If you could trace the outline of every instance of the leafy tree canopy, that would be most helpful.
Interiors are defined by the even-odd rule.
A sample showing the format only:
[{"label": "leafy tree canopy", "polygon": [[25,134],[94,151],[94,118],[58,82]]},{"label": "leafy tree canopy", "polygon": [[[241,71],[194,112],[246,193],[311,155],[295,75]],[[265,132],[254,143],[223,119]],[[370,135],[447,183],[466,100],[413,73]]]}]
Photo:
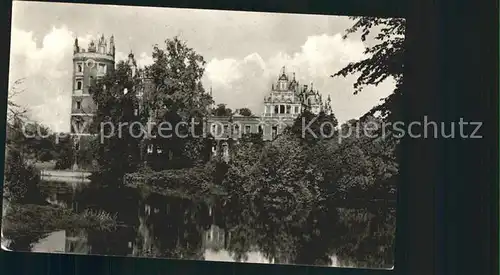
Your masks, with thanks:
[{"label": "leafy tree canopy", "polygon": [[218,104],[216,108],[212,109],[211,114],[215,116],[228,117],[232,115],[233,111],[229,108],[226,107],[226,104],[221,104],[223,103],[219,104]]},{"label": "leafy tree canopy", "polygon": [[401,99],[404,65],[403,61],[404,55],[404,48],[405,20],[401,18],[352,17],[350,18],[356,21],[353,26],[347,30],[344,39],[351,35],[361,33],[361,41],[366,41],[368,36],[373,32],[378,31],[378,33],[373,39],[375,43],[366,47],[365,52],[366,58],[360,61],[351,63],[331,76],[336,77],[341,76],[346,77],[347,75],[358,74],[357,80],[354,84],[354,94],[361,92],[364,87],[372,85],[377,85],[387,79],[393,78],[396,83],[396,86],[392,94],[385,98],[383,102],[371,110],[367,115],[372,115],[378,112],[390,121],[396,121],[401,119]]},{"label": "leafy tree canopy", "polygon": [[242,108],[240,109],[239,110],[239,114],[243,116],[247,116],[248,117],[253,115],[250,109],[246,108]]},{"label": "leafy tree canopy", "polygon": [[173,111],[178,113],[184,121],[194,118],[200,118],[207,114],[208,108],[213,102],[211,96],[205,92],[201,82],[205,69],[206,62],[202,56],[177,37],[171,39],[166,39],[164,48],[160,48],[157,44],[154,48],[152,56],[155,63],[145,69],[146,76],[152,79],[156,88],[151,95],[151,99],[148,103],[150,108],[157,112],[157,119],[162,120],[164,112]]}]

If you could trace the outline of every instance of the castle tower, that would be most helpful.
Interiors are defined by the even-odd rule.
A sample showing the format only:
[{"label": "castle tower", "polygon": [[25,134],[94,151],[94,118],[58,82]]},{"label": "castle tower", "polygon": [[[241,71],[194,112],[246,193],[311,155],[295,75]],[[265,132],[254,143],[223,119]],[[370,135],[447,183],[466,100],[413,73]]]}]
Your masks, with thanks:
[{"label": "castle tower", "polygon": [[281,73],[278,78],[276,82],[272,84],[270,93],[264,100],[265,109],[264,110],[264,116],[269,117],[280,117],[293,119],[293,118],[297,117],[301,110],[301,102],[298,96],[298,83],[295,78],[295,73],[293,74],[293,78],[290,80],[286,73],[285,67],[283,67]]},{"label": "castle tower", "polygon": [[[78,44],[78,39],[76,38],[74,44],[72,86],[71,118],[70,121],[71,132],[79,141],[82,136],[87,136],[91,135],[91,122],[97,107],[93,101],[92,96],[89,91],[91,84],[104,76],[108,72],[114,69],[115,62],[114,55],[114,42],[112,36],[110,40],[110,49],[108,49],[106,40],[102,34],[96,45],[94,41],[90,42],[86,50]],[[77,150],[80,144],[75,144]]]},{"label": "castle tower", "polygon": [[318,90],[314,90],[314,87],[312,82],[311,84],[308,91],[307,86],[306,84],[304,87],[304,103],[303,101],[304,108],[315,114],[316,114],[320,113],[323,109],[324,107],[321,96]]},{"label": "castle tower", "polygon": [[134,55],[131,50],[128,56],[128,58],[127,65],[131,68],[132,72],[132,77],[135,77],[137,70],[137,64]]}]

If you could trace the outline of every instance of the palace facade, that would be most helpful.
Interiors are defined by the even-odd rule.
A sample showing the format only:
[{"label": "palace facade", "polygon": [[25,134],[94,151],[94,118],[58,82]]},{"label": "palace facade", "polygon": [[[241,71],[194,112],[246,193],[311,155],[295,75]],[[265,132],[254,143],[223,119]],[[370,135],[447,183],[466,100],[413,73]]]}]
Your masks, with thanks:
[{"label": "palace facade", "polygon": [[313,85],[302,85],[295,79],[295,73],[290,77],[283,66],[282,72],[278,76],[276,81],[271,85],[270,90],[263,100],[261,116],[244,116],[239,114],[237,109],[232,116],[226,117],[209,116],[207,120],[207,126],[209,131],[216,140],[237,139],[244,133],[261,133],[264,140],[272,140],[284,130],[288,126],[292,125],[296,118],[306,109],[316,114],[322,111],[328,114],[332,113],[330,96],[324,101],[318,90],[314,90]]}]

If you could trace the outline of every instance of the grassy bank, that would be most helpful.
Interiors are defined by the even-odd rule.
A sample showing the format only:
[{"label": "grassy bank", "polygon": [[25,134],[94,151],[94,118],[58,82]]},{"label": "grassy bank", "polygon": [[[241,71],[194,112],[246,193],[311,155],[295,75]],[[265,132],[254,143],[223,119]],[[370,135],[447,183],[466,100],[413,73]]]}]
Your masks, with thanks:
[{"label": "grassy bank", "polygon": [[28,204],[25,205],[13,204],[9,208],[4,217],[2,223],[2,230],[5,237],[9,239],[14,239],[19,236],[48,233],[59,230],[69,230],[78,228],[83,229],[90,229],[108,231],[115,229],[117,225],[116,217],[105,212],[87,210],[82,213],[78,214],[68,209],[52,206]]},{"label": "grassy bank", "polygon": [[194,200],[201,200],[205,201],[214,196],[224,195],[225,191],[214,183],[214,168],[206,166],[198,167],[174,170],[167,170],[155,172],[151,171],[133,173],[125,175],[124,180],[125,186],[138,189],[146,193],[154,193],[168,196],[172,196]]}]

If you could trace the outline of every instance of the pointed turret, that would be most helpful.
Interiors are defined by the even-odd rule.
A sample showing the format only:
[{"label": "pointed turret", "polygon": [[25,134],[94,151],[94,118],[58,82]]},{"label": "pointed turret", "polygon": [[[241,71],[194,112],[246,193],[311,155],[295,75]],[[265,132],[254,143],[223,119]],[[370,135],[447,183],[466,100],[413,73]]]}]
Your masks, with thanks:
[{"label": "pointed turret", "polygon": [[78,38],[75,38],[74,45],[74,53],[78,53],[79,51]]},{"label": "pointed turret", "polygon": [[88,47],[88,52],[94,52],[96,51],[96,47],[94,42],[95,41],[91,40]]},{"label": "pointed turret", "polygon": [[324,105],[325,105],[325,112],[328,116],[329,115],[332,113],[331,100],[330,95],[328,95],[327,99]]},{"label": "pointed turret", "polygon": [[132,77],[134,77],[136,73],[137,69],[137,65],[135,60],[134,55],[132,51],[131,50],[128,56],[128,63],[127,63],[130,68],[131,68],[132,72]]},{"label": "pointed turret", "polygon": [[278,80],[281,81],[288,81],[288,78],[286,74],[285,66],[282,67],[282,72]]},{"label": "pointed turret", "polygon": [[104,34],[102,34],[98,42],[98,52],[104,54],[106,54],[106,50],[107,46],[106,44],[107,44],[105,39]]},{"label": "pointed turret", "polygon": [[109,41],[110,41],[109,47],[110,45],[109,49],[109,53],[108,54],[112,55],[114,58],[115,54],[115,50],[114,37],[112,34]]}]

